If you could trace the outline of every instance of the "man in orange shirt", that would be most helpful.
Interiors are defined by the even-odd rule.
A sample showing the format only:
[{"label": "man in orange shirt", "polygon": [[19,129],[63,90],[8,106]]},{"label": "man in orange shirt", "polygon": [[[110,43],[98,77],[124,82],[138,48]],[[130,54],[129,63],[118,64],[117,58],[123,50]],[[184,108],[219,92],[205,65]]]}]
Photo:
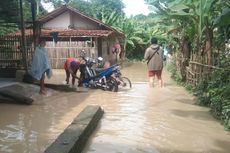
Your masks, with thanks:
[{"label": "man in orange shirt", "polygon": [[69,84],[70,73],[72,77],[72,85],[76,84],[75,83],[75,79],[78,79],[79,81],[79,77],[77,77],[77,72],[80,67],[80,61],[78,59],[74,58],[70,58],[66,59],[66,60],[64,64],[64,68],[66,72],[66,83]]}]

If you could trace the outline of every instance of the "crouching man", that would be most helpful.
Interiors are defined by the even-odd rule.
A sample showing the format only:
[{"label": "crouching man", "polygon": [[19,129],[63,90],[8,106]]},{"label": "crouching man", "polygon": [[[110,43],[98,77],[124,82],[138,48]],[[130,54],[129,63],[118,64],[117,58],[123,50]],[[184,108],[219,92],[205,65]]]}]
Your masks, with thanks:
[{"label": "crouching man", "polygon": [[69,84],[70,74],[72,77],[72,85],[75,85],[75,79],[78,79],[79,81],[79,77],[77,77],[77,72],[80,67],[80,61],[78,59],[74,58],[69,58],[65,61],[64,66],[64,67],[66,74],[66,83]]}]

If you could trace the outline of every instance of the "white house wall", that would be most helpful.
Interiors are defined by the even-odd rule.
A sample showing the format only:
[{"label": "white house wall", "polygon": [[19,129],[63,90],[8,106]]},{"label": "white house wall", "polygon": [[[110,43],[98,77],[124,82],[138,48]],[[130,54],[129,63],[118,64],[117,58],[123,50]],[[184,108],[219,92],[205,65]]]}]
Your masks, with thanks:
[{"label": "white house wall", "polygon": [[75,14],[73,14],[72,19],[72,23],[74,27],[74,28],[83,29],[98,30],[99,30],[99,28],[98,24],[91,21],[82,16]]},{"label": "white house wall", "polygon": [[51,20],[47,22],[43,25],[43,28],[62,28],[67,29],[69,27],[70,23],[70,16],[69,12],[66,12],[62,14]]},{"label": "white house wall", "polygon": [[79,29],[85,29],[96,30],[100,30],[100,26],[96,23],[78,14],[68,12],[67,10],[66,12],[65,12],[53,19],[43,24],[43,28],[61,28],[68,29],[69,27],[73,27]]}]

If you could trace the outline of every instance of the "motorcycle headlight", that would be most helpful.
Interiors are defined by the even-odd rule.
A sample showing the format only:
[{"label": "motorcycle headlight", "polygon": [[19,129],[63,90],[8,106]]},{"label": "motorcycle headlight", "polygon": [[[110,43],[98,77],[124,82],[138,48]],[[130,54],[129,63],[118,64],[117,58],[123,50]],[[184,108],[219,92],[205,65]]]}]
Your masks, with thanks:
[{"label": "motorcycle headlight", "polygon": [[103,60],[103,58],[101,57],[99,57],[97,58],[98,62],[102,62]]},{"label": "motorcycle headlight", "polygon": [[90,59],[91,58],[87,57],[85,59],[88,63]]}]

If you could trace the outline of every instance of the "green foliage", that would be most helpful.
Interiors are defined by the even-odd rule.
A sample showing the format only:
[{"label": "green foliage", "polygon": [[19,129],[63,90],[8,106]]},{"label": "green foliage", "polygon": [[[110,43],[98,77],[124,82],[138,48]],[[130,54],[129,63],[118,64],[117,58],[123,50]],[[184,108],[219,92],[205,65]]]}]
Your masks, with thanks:
[{"label": "green foliage", "polygon": [[[152,6],[156,14],[152,15],[151,16],[155,22],[153,22],[156,26],[160,25],[160,30],[168,34],[168,42],[176,48],[181,48],[181,41],[184,36],[188,36],[189,40],[191,43],[191,53],[195,53],[199,56],[201,55],[207,58],[207,53],[211,53],[215,65],[229,70],[227,71],[217,70],[208,77],[201,81],[195,89],[192,87],[186,87],[193,91],[198,98],[199,104],[210,107],[213,115],[217,118],[223,121],[227,128],[230,129],[230,97],[229,99],[230,91],[230,76],[229,72],[230,66],[230,59],[228,53],[224,49],[224,42],[229,39],[230,33],[229,19],[230,9],[230,1],[228,0],[155,0],[145,0],[148,4]],[[175,60],[167,67],[175,80],[180,80],[180,76],[177,71],[178,69]],[[208,41],[212,49],[204,53]]]},{"label": "green foliage", "polygon": [[18,14],[19,14],[18,0],[6,0],[8,1],[4,0],[4,1],[2,0],[0,6],[0,23],[4,22],[11,23],[15,23],[19,22]]},{"label": "green foliage", "polygon": [[13,23],[6,23],[4,24],[0,24],[0,35],[3,35],[14,32],[18,30],[18,25]]},{"label": "green foliage", "polygon": [[[20,25],[20,15],[19,0],[7,0],[9,1],[4,0],[6,1],[1,1],[0,10],[0,35],[5,35],[5,34],[17,31]],[[31,6],[31,4],[32,0],[22,0],[23,12],[24,21],[32,21]],[[38,16],[42,15],[43,14],[48,12],[46,11],[45,11],[41,4],[41,0],[34,0],[36,3],[37,9],[39,9],[35,11],[40,13],[36,14]]]},{"label": "green foliage", "polygon": [[91,3],[87,2],[89,1],[81,0],[74,0],[72,1],[71,1],[69,5],[71,5],[71,7],[73,7],[77,9],[87,15],[93,17],[94,13],[92,9]]},{"label": "green foliage", "polygon": [[[54,8],[57,8],[68,3],[65,2],[65,0],[42,0],[46,3],[50,3],[51,2],[53,4]],[[41,0],[37,0],[37,2],[41,2]]]},{"label": "green foliage", "polygon": [[[87,0],[89,1],[81,0],[73,0],[68,4],[70,5],[90,16],[100,20],[102,21],[105,20],[109,21],[109,17],[111,21],[111,16],[117,16],[124,15],[124,14],[123,10],[124,6],[123,2],[120,0],[115,0],[117,1],[111,0]],[[49,0],[52,1],[59,5],[63,3],[63,1],[61,0]],[[56,2],[58,1],[59,3]],[[109,25],[111,25],[110,23]]]},{"label": "green foliage", "polygon": [[45,10],[41,3],[42,1],[45,2],[45,0],[27,0],[23,0],[24,4],[23,2],[23,6],[24,20],[27,21],[32,21],[32,10],[31,5],[32,1],[36,2],[35,3],[35,19],[39,18],[39,17],[48,13],[47,10]]},{"label": "green foliage", "polygon": [[1,1],[0,10],[0,35],[4,35],[8,33],[13,32],[17,30],[18,30],[19,18],[18,16],[19,12],[18,3],[19,5],[18,0],[13,0],[9,1]]},{"label": "green foliage", "polygon": [[207,79],[203,79],[205,80],[202,80],[194,90],[194,95],[198,97],[198,104],[202,105],[203,106],[210,106],[210,97],[208,93],[207,94],[207,89],[209,81]]},{"label": "green foliage", "polygon": [[166,69],[167,67],[167,69],[170,73],[171,74],[171,78],[177,82],[178,84],[182,84],[182,78],[179,73],[177,69],[176,62],[176,58],[173,58],[171,62],[167,64]]},{"label": "green foliage", "polygon": [[111,0],[90,0],[92,5],[92,9],[94,13],[94,15],[97,19],[102,20],[102,16],[107,14],[109,17],[111,13],[115,12],[117,14],[121,15],[125,12],[123,12],[124,4],[121,0],[115,0],[117,1]]},{"label": "green foliage", "polygon": [[226,126],[227,129],[230,129],[229,121],[230,117],[230,70],[226,70],[223,69],[219,70],[215,70],[209,77],[209,78],[202,80],[194,90],[195,95],[198,97],[198,103],[202,105],[208,106],[211,108],[211,112],[213,116],[222,121],[223,121]]},{"label": "green foliage", "polygon": [[138,44],[140,45],[137,44],[139,43],[133,42],[136,44],[135,47],[128,45],[126,49],[127,49],[127,51],[126,56],[130,59],[141,61],[143,59],[145,50],[147,46],[145,45]]},{"label": "green foliage", "polygon": [[[206,106],[211,108],[211,112],[214,117],[222,121],[227,129],[230,130],[230,63],[227,59],[223,59],[221,67],[222,66],[226,69],[217,69],[206,78],[200,81],[200,83],[195,87],[190,86],[186,86],[186,89],[193,92],[193,93],[197,98],[198,99],[197,104],[204,106]],[[185,85],[181,82],[181,78],[177,70],[175,57],[168,65],[167,63],[167,70],[171,73],[171,77],[178,83],[182,85]]]}]

